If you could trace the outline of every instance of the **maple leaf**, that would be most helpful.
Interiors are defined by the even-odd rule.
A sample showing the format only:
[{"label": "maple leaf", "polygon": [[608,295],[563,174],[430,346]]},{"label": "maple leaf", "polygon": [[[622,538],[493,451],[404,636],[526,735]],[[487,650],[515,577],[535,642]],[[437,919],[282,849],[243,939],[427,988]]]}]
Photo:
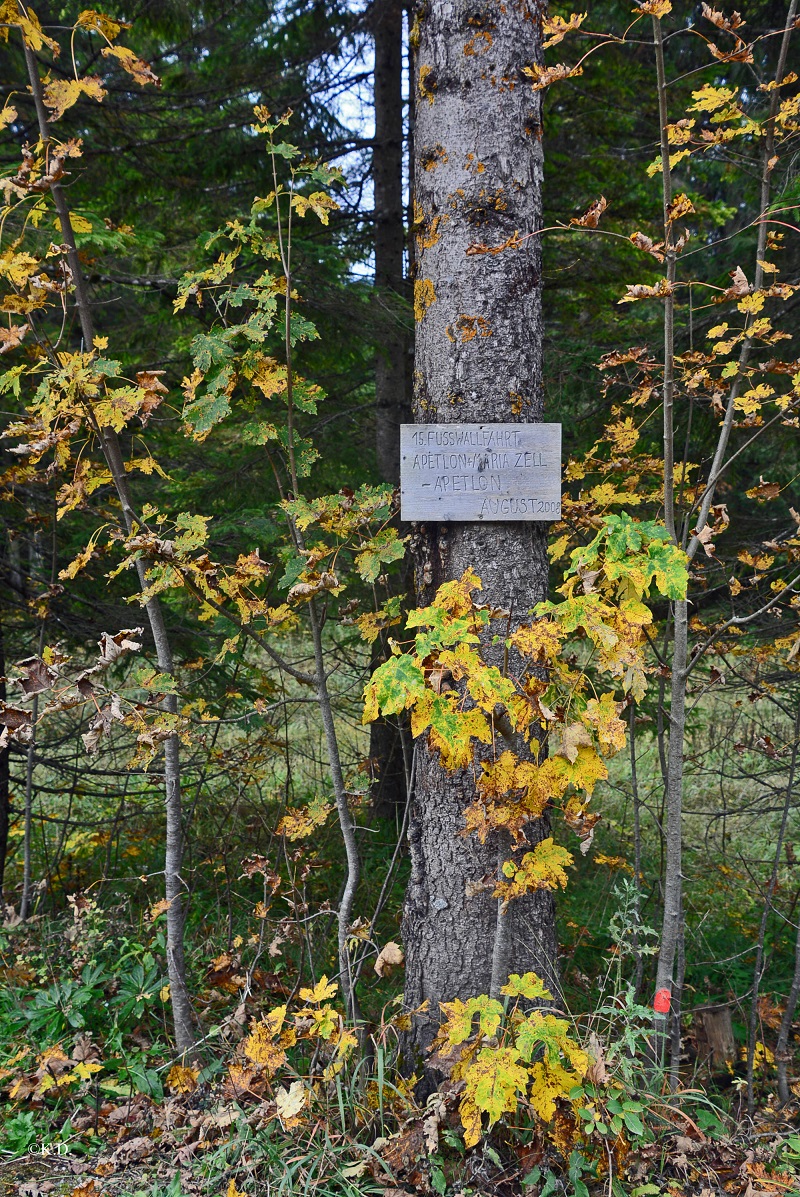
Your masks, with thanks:
[{"label": "maple leaf", "polygon": [[339,210],[339,204],[331,197],[322,191],[316,191],[307,196],[296,194],[292,196],[292,206],[300,217],[304,217],[309,210],[313,211],[324,225],[328,225],[330,212]]},{"label": "maple leaf", "polygon": [[530,972],[521,976],[514,973],[510,974],[507,982],[500,990],[501,994],[514,997],[520,997],[530,1000],[544,999],[551,1000],[553,996],[545,987],[541,979],[534,973]]},{"label": "maple leaf", "polygon": [[45,86],[43,94],[45,103],[50,110],[50,121],[56,121],[84,95],[99,102],[103,100],[107,93],[100,79],[95,77],[89,77],[80,80],[76,79],[66,80],[53,80]]},{"label": "maple leaf", "polygon": [[642,0],[637,9],[631,10],[635,13],[639,12],[648,14],[657,19],[660,19],[669,14],[672,10],[671,0]]},{"label": "maple leaf", "polygon": [[519,650],[522,654],[542,663],[552,660],[559,654],[565,634],[562,629],[554,620],[543,618],[530,625],[524,625],[516,629],[510,639],[511,644]]},{"label": "maple leaf", "polygon": [[375,670],[364,691],[365,705],[361,723],[368,723],[377,718],[379,714],[397,714],[414,704],[415,700],[425,694],[425,679],[423,671],[411,655],[403,653],[391,657]]},{"label": "maple leaf", "polygon": [[200,1070],[175,1063],[169,1071],[166,1079],[167,1087],[174,1093],[183,1094],[193,1092],[196,1088]]},{"label": "maple leaf", "polygon": [[655,298],[663,298],[674,293],[675,288],[666,278],[662,278],[655,286],[651,286],[643,284],[626,284],[627,294],[618,300],[619,304],[634,302],[639,300]]},{"label": "maple leaf", "polygon": [[434,698],[431,704],[429,740],[431,748],[439,750],[443,766],[450,771],[468,767],[472,761],[473,751],[472,738],[484,743],[492,742],[492,729],[489,721],[483,712],[476,708],[466,711],[457,710],[449,695]]},{"label": "maple leaf", "polygon": [[557,14],[544,19],[542,27],[545,38],[543,49],[548,49],[555,45],[560,43],[569,32],[579,29],[586,18],[587,12],[580,14],[572,13],[567,21]]},{"label": "maple leaf", "polygon": [[717,10],[711,8],[705,1],[702,5],[702,12],[704,17],[717,27],[723,30],[731,32],[743,26],[745,23],[738,12],[733,12],[729,18],[725,17],[723,13]]},{"label": "maple leaf", "polygon": [[714,112],[729,105],[738,93],[738,88],[715,87],[709,84],[705,84],[699,89],[692,92],[692,96],[695,101],[690,107],[689,111]]},{"label": "maple leaf", "polygon": [[276,829],[277,834],[284,836],[289,840],[293,841],[306,838],[325,823],[330,812],[333,808],[331,804],[321,799],[317,798],[306,807],[287,811],[280,821]]},{"label": "maple leaf", "polygon": [[139,407],[137,414],[143,426],[147,424],[150,416],[162,402],[162,396],[168,393],[168,389],[161,380],[161,376],[166,372],[162,370],[147,370],[137,372],[136,380],[144,395]]},{"label": "maple leaf", "polygon": [[276,1039],[280,1032],[286,1015],[286,1005],[272,1011],[254,1026],[250,1034],[243,1042],[243,1050],[246,1057],[254,1063],[265,1068],[270,1077],[286,1063],[286,1054],[280,1043],[276,1043]]},{"label": "maple leaf", "polygon": [[631,234],[629,239],[634,246],[652,255],[660,262],[664,261],[665,255],[661,251],[663,248],[663,242],[654,243],[651,239],[644,234],[638,231]]},{"label": "maple leaf", "polygon": [[114,40],[123,28],[130,28],[130,23],[114,20],[102,13],[92,10],[84,10],[79,14],[75,23],[77,27],[99,33],[110,40]]},{"label": "maple leaf", "polygon": [[[624,748],[626,742],[627,728],[625,722],[618,717],[621,706],[615,700],[612,692],[602,694],[599,700],[593,698],[589,699],[583,717],[584,721],[595,730],[601,747],[607,754],[612,754]],[[652,617],[648,609],[644,608],[647,616]]]},{"label": "maple leaf", "polygon": [[462,1116],[462,1124],[465,1128],[465,1146],[474,1146],[480,1136],[480,1119],[477,1124],[478,1138],[474,1137],[476,1128],[473,1109],[488,1114],[490,1127],[501,1118],[504,1113],[513,1113],[518,1106],[517,1094],[525,1094],[528,1082],[528,1070],[519,1064],[520,1052],[514,1047],[484,1048],[466,1072],[464,1078],[466,1086],[461,1105],[466,1110],[467,1120]]},{"label": "maple leaf", "polygon": [[673,222],[695,212],[694,206],[691,200],[683,193],[678,193],[667,207],[667,218],[669,222]]},{"label": "maple leaf", "polygon": [[529,67],[522,68],[523,72],[533,79],[532,90],[537,91],[542,90],[555,82],[583,74],[583,68],[579,65],[572,67],[562,63],[551,66],[540,66],[535,64]]},{"label": "maple leaf", "polygon": [[564,868],[573,862],[572,854],[560,846],[555,844],[551,836],[535,846],[533,852],[526,853],[518,865],[512,860],[506,861],[502,868],[502,874],[510,880],[497,882],[493,895],[502,900],[504,906],[514,899],[532,890],[566,888],[567,878]]},{"label": "maple leaf", "polygon": [[2,26],[9,26],[19,28],[26,46],[37,52],[46,44],[56,58],[60,54],[60,47],[58,42],[45,35],[38,18],[32,8],[26,4],[24,15],[20,10],[17,0],[3,0],[0,4],[0,40],[7,40],[8,30]]},{"label": "maple leaf", "polygon": [[503,1007],[501,1003],[485,994],[469,998],[465,1003],[457,998],[450,1002],[439,1003],[446,1017],[441,1029],[441,1037],[452,1045],[457,1046],[465,1042],[472,1034],[472,1026],[476,1013],[479,1017],[479,1028],[480,1034],[491,1037],[498,1031],[503,1015]]},{"label": "maple leaf", "polygon": [[313,989],[309,988],[300,988],[299,995],[302,1000],[306,1002],[313,1002],[318,1004],[326,1001],[333,997],[336,993],[338,988],[336,982],[330,981],[329,983],[327,976],[323,975],[316,984]]},{"label": "maple leaf", "polygon": [[760,476],[759,484],[745,492],[747,497],[756,500],[760,503],[776,499],[780,494],[781,489],[780,484],[767,482]]},{"label": "maple leaf", "polygon": [[608,202],[603,195],[598,200],[594,201],[583,215],[577,218],[574,217],[570,219],[570,225],[578,227],[593,229],[598,227],[600,218],[608,206]]},{"label": "maple leaf", "polygon": [[370,583],[375,581],[381,572],[381,566],[402,559],[405,553],[405,547],[407,539],[398,537],[394,528],[386,528],[377,533],[355,557],[355,565],[361,578]]},{"label": "maple leaf", "polygon": [[580,746],[592,747],[592,741],[587,729],[579,722],[573,722],[556,734],[555,739],[554,755],[561,755],[574,764],[577,760]]},{"label": "maple leaf", "polygon": [[558,1065],[547,1067],[541,1062],[536,1062],[530,1070],[531,1085],[528,1096],[533,1109],[541,1120],[548,1123],[555,1115],[557,1108],[557,1099],[567,1099],[571,1090],[577,1084],[577,1078]]},{"label": "maple leaf", "polygon": [[112,57],[116,59],[127,73],[141,86],[152,84],[157,87],[161,87],[161,80],[153,71],[149,64],[140,58],[128,48],[120,46],[109,46],[102,49],[103,57]]}]

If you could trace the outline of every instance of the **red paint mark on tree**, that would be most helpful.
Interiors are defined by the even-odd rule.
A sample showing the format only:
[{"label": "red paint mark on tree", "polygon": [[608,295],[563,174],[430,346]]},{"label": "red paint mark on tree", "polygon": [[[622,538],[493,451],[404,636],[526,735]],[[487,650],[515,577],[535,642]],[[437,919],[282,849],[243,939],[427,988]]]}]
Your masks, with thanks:
[{"label": "red paint mark on tree", "polygon": [[664,1014],[669,1013],[671,1001],[671,995],[670,990],[666,988],[662,988],[657,991],[654,998],[653,1007],[656,1013]]}]

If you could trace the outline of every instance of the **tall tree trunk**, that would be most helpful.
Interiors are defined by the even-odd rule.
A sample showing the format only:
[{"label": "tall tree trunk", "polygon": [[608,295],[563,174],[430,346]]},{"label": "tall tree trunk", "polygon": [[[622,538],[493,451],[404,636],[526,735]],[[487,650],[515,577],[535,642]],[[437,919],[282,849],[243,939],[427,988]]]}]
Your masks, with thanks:
[{"label": "tall tree trunk", "polygon": [[375,135],[373,156],[375,275],[376,302],[385,308],[381,321],[386,330],[376,363],[376,448],[379,473],[383,480],[397,485],[399,479],[399,426],[409,419],[407,380],[409,369],[410,336],[403,318],[402,301],[406,296],[404,265],[405,240],[403,194],[403,99],[402,94],[403,0],[378,0],[374,10],[374,91]]},{"label": "tall tree trunk", "polygon": [[[414,412],[417,423],[533,421],[543,418],[542,367],[541,263],[538,237],[500,254],[467,255],[468,245],[477,241],[497,246],[518,231],[523,236],[540,228],[543,167],[540,96],[532,91],[522,67],[541,60],[541,10],[521,0],[490,8],[431,0],[417,14],[415,163],[415,312],[417,319]],[[498,918],[498,905],[487,892],[466,898],[465,883],[495,874],[504,845],[462,837],[464,807],[475,795],[471,770],[448,776],[430,751],[420,751],[409,833],[413,868],[404,911],[407,1007],[429,1000],[428,1013],[415,1020],[407,1050],[410,1058],[426,1049],[438,1024],[440,1001],[491,991],[513,971],[535,970],[552,986],[557,985],[554,904],[551,893],[543,890],[512,903],[504,920]],[[472,567],[483,580],[485,602],[511,610],[519,621],[547,594],[546,525],[539,523],[416,524],[413,541],[418,601],[427,603],[438,585]],[[529,828],[532,844],[547,835],[545,819]]]},{"label": "tall tree trunk", "polygon": [[[373,15],[375,136],[373,158],[375,279],[375,302],[380,308],[380,327],[385,330],[376,359],[375,376],[375,415],[377,464],[381,480],[396,485],[399,481],[399,425],[410,420],[411,337],[403,306],[408,297],[404,266],[405,238],[403,192],[403,0],[378,0]],[[370,790],[374,811],[387,818],[405,805],[406,793],[402,738],[402,720],[379,718],[370,725],[370,759],[374,764],[376,778]],[[386,656],[380,638],[374,645],[373,670]]]},{"label": "tall tree trunk", "polygon": [[[183,848],[183,835],[181,813],[181,780],[179,741],[177,735],[171,735],[164,744],[165,822],[165,896],[168,902],[166,955],[176,1047],[181,1052],[188,1051],[195,1043],[194,1022],[187,984],[183,936],[185,913],[182,898],[183,883],[180,876]],[[58,216],[62,240],[67,245],[67,257],[72,274],[77,312],[85,350],[94,348],[93,319],[81,262],[77,250],[66,197],[59,182],[51,184],[51,193]],[[124,524],[130,534],[134,525],[135,516],[119,440],[113,428],[100,426],[95,430],[120,503]],[[145,605],[160,672],[170,675],[174,672],[173,656],[160,602],[152,597]],[[25,57],[42,142],[47,145],[51,139],[37,59],[26,44]],[[174,716],[178,713],[178,696],[168,695],[163,702],[163,709]],[[140,589],[145,590],[147,583],[145,562],[138,560],[136,566]]]}]

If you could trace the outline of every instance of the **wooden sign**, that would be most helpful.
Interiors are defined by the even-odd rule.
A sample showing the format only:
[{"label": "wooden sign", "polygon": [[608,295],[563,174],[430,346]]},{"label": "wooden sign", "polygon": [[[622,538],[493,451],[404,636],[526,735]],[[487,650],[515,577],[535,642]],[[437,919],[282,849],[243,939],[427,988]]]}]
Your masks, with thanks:
[{"label": "wooden sign", "polygon": [[556,521],[561,517],[561,425],[549,423],[514,423],[458,424],[401,424],[401,519],[408,521],[468,522],[477,521]]}]

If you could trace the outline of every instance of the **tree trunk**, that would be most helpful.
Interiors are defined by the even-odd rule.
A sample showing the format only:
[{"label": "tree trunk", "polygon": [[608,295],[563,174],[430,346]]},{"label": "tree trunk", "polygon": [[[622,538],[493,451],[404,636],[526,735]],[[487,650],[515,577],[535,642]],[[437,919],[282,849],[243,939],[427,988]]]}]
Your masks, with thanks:
[{"label": "tree trunk", "polygon": [[403,0],[379,0],[374,13],[374,88],[375,134],[373,157],[375,270],[376,303],[383,308],[380,324],[385,330],[376,362],[376,449],[379,474],[385,482],[399,483],[399,426],[409,419],[408,384],[410,337],[404,318],[403,301],[406,297],[406,282],[404,272],[403,140],[402,53],[403,27]]},{"label": "tree trunk", "polygon": [[[179,1052],[187,1052],[195,1044],[194,1018],[187,984],[184,945],[184,927],[185,911],[182,898],[183,884],[180,875],[183,847],[181,808],[181,782],[179,741],[177,735],[171,735],[164,744],[165,823],[165,896],[169,904],[166,919],[166,957],[176,1046]],[[54,182],[50,189],[59,220],[61,237],[67,248],[67,257],[72,274],[76,305],[85,351],[94,347],[93,319],[81,263],[72,228],[67,200],[60,182]],[[125,526],[130,534],[135,518],[118,437],[113,428],[100,426],[97,430],[99,442],[119,500]],[[168,675],[174,674],[173,656],[159,598],[151,598],[145,605],[160,671]],[[37,61],[33,52],[26,44],[25,57],[42,142],[47,145],[51,138]],[[166,695],[162,704],[164,710],[173,716],[179,712],[177,695]],[[147,583],[145,563],[140,559],[135,563],[140,589],[145,590]]]},{"label": "tree trunk", "polygon": [[[415,313],[417,320],[413,412],[418,423],[538,421],[543,417],[542,372],[541,260],[536,236],[500,254],[467,255],[471,242],[497,246],[518,231],[523,236],[541,228],[541,96],[533,92],[521,68],[541,59],[541,10],[521,1],[489,8],[434,0],[420,9],[417,17],[415,163]],[[409,831],[413,867],[403,916],[407,967],[405,1000],[409,1009],[428,999],[429,1011],[415,1021],[407,1048],[410,1063],[427,1047],[439,1022],[439,1002],[487,992],[511,972],[537,971],[550,986],[557,986],[554,905],[551,893],[541,890],[511,904],[503,921],[489,892],[466,898],[465,883],[495,875],[504,845],[462,837],[464,807],[475,797],[471,771],[446,775],[435,755],[421,750]],[[547,594],[546,525],[541,523],[416,524],[413,541],[418,602],[427,603],[438,585],[472,567],[483,580],[483,601],[509,610],[518,622]],[[532,844],[547,835],[546,819],[529,828]]]}]

